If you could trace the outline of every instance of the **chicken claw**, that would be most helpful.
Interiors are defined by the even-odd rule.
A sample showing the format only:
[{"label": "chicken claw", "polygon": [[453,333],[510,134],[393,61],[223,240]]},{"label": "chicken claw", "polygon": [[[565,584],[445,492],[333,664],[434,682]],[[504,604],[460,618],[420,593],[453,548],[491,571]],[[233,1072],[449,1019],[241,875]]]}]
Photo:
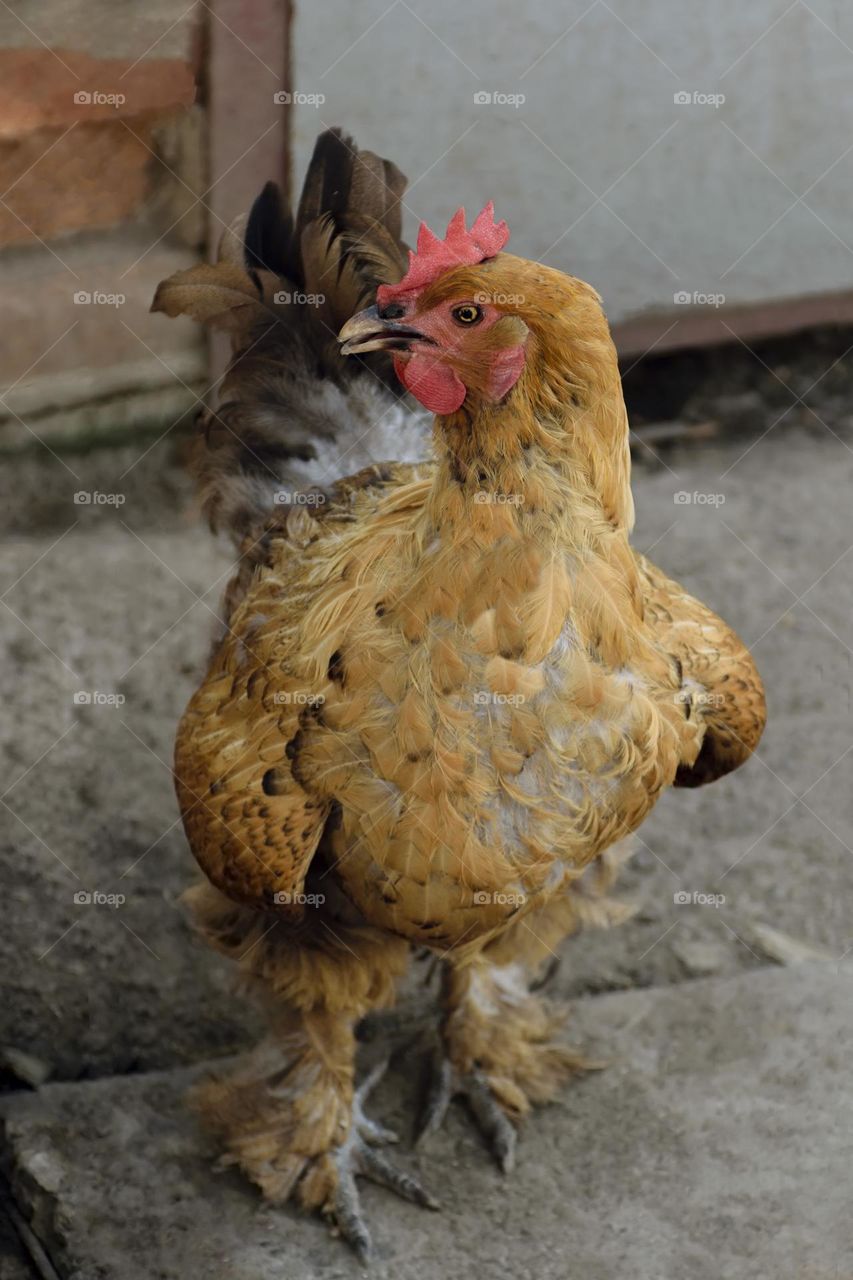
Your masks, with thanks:
[{"label": "chicken claw", "polygon": [[365,1220],[355,1178],[361,1176],[394,1192],[413,1203],[435,1210],[439,1209],[439,1203],[413,1176],[397,1168],[377,1149],[377,1145],[398,1142],[397,1134],[368,1118],[364,1111],[364,1102],[384,1074],[387,1065],[384,1061],[371,1071],[356,1092],[353,1102],[353,1122],[347,1137],[337,1150],[334,1157],[338,1178],[338,1183],[331,1212],[340,1233],[351,1246],[362,1263],[366,1263],[370,1256],[372,1245],[370,1233]]},{"label": "chicken claw", "polygon": [[443,1051],[437,1051],[433,1059],[427,1093],[420,1119],[420,1126],[415,1140],[416,1144],[441,1127],[453,1097],[461,1095],[466,1099],[475,1120],[502,1172],[509,1173],[514,1169],[517,1130],[498,1101],[483,1072],[477,1068],[466,1074],[460,1074]]}]

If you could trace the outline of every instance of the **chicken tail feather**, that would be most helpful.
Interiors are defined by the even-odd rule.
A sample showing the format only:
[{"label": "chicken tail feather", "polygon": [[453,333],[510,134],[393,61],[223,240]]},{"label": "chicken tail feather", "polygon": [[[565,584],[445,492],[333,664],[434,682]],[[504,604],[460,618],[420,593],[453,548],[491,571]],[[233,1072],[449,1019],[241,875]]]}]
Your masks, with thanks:
[{"label": "chicken tail feather", "polygon": [[388,356],[380,351],[358,360],[341,357],[336,335],[346,319],[372,302],[379,284],[396,282],[404,274],[407,252],[401,240],[401,200],[407,181],[395,164],[357,146],[339,129],[329,129],[318,137],[294,219],[275,183],[266,183],[247,216],[239,217],[223,234],[216,264],[201,264],[173,275],[159,286],[151,310],[186,316],[230,334],[233,354],[216,399],[200,413],[193,462],[204,510],[214,530],[228,530],[241,550],[256,543],[275,516],[285,514],[298,491],[332,485],[342,477],[392,458],[401,462],[420,461],[427,453],[428,417],[403,398]]}]

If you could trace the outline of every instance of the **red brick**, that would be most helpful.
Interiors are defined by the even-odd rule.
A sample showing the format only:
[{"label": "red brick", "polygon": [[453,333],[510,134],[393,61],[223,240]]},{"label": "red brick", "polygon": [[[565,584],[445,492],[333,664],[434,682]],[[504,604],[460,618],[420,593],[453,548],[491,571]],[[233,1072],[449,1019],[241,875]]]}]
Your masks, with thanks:
[{"label": "red brick", "polygon": [[75,122],[85,123],[166,113],[193,103],[196,89],[192,66],[188,62],[175,59],[146,58],[135,63],[129,59],[99,59],[78,51],[23,48],[0,50],[0,139],[13,139],[48,127],[63,128]]},{"label": "red brick", "polygon": [[20,141],[0,143],[0,245],[24,243],[37,237],[44,241],[78,230],[112,227],[135,213],[148,192],[152,168],[156,163],[146,145],[147,139],[137,123],[134,136],[120,121],[78,125],[64,136],[48,129],[32,133]]}]

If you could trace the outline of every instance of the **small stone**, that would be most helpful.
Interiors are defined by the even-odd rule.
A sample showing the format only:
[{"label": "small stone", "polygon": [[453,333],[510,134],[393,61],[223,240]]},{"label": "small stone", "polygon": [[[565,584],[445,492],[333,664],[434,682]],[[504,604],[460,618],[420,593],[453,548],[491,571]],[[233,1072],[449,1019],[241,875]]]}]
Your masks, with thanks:
[{"label": "small stone", "polygon": [[52,1066],[42,1058],[11,1046],[1,1046],[0,1051],[0,1071],[5,1071],[9,1073],[17,1080],[34,1088],[42,1086],[52,1073]]},{"label": "small stone", "polygon": [[723,944],[710,941],[677,937],[671,943],[671,949],[690,975],[696,977],[712,975],[725,969],[730,961],[730,954]]}]

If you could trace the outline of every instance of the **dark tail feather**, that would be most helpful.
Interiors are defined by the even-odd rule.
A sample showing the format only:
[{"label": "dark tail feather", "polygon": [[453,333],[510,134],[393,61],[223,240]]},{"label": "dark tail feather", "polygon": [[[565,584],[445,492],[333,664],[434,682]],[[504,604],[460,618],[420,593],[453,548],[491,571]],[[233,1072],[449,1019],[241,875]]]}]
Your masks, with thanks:
[{"label": "dark tail feather", "polygon": [[360,359],[342,358],[335,335],[355,311],[372,303],[379,283],[394,283],[405,273],[406,249],[399,237],[405,178],[393,163],[359,148],[340,129],[330,129],[318,137],[294,220],[274,182],[266,184],[245,220],[240,218],[223,237],[218,263],[178,273],[159,287],[153,307],[170,315],[187,314],[231,333],[234,355],[220,389],[218,406],[205,411],[195,463],[204,507],[213,527],[227,529],[243,548],[257,538],[273,516],[282,514],[282,492],[315,484],[328,485],[374,462],[415,461],[427,455],[428,418],[403,399],[390,362],[382,352]]},{"label": "dark tail feather", "polygon": [[284,208],[280,189],[274,182],[268,182],[254,202],[247,221],[244,238],[244,261],[249,272],[266,271],[285,278],[293,278],[294,268],[292,257],[293,221],[291,213]]},{"label": "dark tail feather", "polygon": [[306,175],[296,217],[296,237],[298,241],[307,225],[326,214],[335,219],[346,214],[351,190],[353,168],[357,150],[352,140],[339,129],[329,129],[318,137]]}]

